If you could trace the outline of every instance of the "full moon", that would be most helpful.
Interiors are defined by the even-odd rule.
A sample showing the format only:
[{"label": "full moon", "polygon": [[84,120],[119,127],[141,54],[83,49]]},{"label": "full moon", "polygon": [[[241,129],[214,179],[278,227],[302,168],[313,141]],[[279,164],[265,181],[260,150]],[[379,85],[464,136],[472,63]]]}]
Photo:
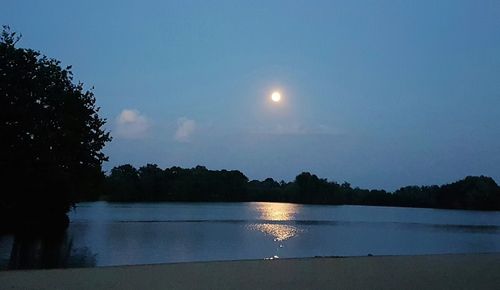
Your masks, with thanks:
[{"label": "full moon", "polygon": [[275,102],[279,102],[281,99],[281,95],[280,93],[276,91],[277,92],[273,92],[271,96],[272,101]]}]

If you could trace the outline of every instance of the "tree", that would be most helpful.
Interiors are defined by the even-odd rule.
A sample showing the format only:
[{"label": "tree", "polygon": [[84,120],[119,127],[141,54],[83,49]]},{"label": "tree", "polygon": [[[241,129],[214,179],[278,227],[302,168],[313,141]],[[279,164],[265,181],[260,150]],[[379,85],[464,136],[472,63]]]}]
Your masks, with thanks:
[{"label": "tree", "polygon": [[161,192],[165,189],[167,184],[164,175],[163,170],[155,164],[148,164],[139,168],[138,173],[140,181],[140,189],[143,194],[148,196],[142,197],[152,200],[161,200]]},{"label": "tree", "polygon": [[111,173],[108,178],[108,191],[110,192],[111,196],[110,195],[111,200],[122,201],[131,201],[139,199],[139,187],[140,183],[139,174],[138,170],[130,164],[127,164],[115,167],[111,170]]},{"label": "tree", "polygon": [[438,203],[438,207],[447,208],[476,209],[485,210],[496,210],[500,209],[500,188],[497,184],[491,177],[481,176],[468,176],[465,178],[453,183],[441,186],[441,187],[437,193],[436,199]]},{"label": "tree", "polygon": [[70,65],[62,69],[60,61],[47,57],[34,50],[15,47],[20,38],[5,25],[0,37],[0,181],[3,188],[0,194],[0,227],[14,227],[24,224],[67,224],[67,213],[74,202],[76,195],[87,188],[102,174],[101,164],[108,159],[101,151],[106,142],[111,140],[109,133],[102,128],[106,121],[99,117],[94,95],[91,91],[85,90],[82,83],[74,84]]},{"label": "tree", "polygon": [[295,182],[299,189],[299,195],[302,202],[310,203],[315,201],[320,191],[322,183],[325,181],[320,179],[316,175],[308,172],[303,172],[295,177]]}]

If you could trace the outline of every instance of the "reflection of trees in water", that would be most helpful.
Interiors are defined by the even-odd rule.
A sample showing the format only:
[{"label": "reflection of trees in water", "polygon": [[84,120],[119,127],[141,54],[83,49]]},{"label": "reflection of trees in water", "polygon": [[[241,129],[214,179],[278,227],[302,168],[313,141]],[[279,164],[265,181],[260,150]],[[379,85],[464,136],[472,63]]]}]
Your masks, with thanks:
[{"label": "reflection of trees in water", "polygon": [[61,234],[49,235],[44,236],[24,234],[19,234],[15,236],[10,258],[9,269],[30,269],[53,268],[94,267],[96,264],[96,254],[92,254],[87,247],[79,248],[74,248],[72,240],[66,233]]}]

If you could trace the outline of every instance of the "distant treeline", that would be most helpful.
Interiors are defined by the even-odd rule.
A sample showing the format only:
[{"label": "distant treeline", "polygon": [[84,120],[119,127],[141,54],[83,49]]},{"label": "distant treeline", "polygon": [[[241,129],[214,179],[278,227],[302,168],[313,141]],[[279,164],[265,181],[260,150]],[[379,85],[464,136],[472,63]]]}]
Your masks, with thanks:
[{"label": "distant treeline", "polygon": [[403,187],[393,192],[388,192],[384,190],[370,190],[351,187],[349,183],[339,183],[318,177],[313,174],[306,172],[298,174],[293,182],[278,181],[268,178],[262,181],[256,180],[249,181],[247,177],[241,172],[236,170],[209,170],[201,165],[190,169],[175,167],[162,169],[152,163],[137,169],[128,164],[113,168],[109,175],[105,176],[100,191],[92,196],[85,196],[86,200],[101,200],[127,202],[152,201],[187,201],[191,202],[210,201],[228,202],[251,201],[267,201],[318,204],[349,205],[369,205],[460,209],[500,210],[500,188],[492,178],[483,176],[476,177],[470,176],[456,182],[440,186],[411,186]]}]

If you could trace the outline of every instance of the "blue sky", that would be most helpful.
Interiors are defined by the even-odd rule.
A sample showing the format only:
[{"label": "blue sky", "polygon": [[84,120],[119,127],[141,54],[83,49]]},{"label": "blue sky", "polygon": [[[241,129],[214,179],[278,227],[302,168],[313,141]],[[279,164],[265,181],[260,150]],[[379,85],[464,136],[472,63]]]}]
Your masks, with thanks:
[{"label": "blue sky", "polygon": [[[500,180],[500,1],[146,1],[7,1],[1,3],[0,22],[23,34],[20,46],[34,48],[73,67],[75,78],[93,89],[114,139],[104,150],[111,157],[105,168],[125,163],[137,165],[156,162],[160,167],[204,165],[212,169],[239,169],[252,179],[272,178],[290,180],[302,171],[310,171],[331,180],[347,181],[359,187],[394,189],[402,185],[447,183],[469,175],[488,175]],[[273,90],[281,90],[283,101],[273,105],[268,98]]]}]

